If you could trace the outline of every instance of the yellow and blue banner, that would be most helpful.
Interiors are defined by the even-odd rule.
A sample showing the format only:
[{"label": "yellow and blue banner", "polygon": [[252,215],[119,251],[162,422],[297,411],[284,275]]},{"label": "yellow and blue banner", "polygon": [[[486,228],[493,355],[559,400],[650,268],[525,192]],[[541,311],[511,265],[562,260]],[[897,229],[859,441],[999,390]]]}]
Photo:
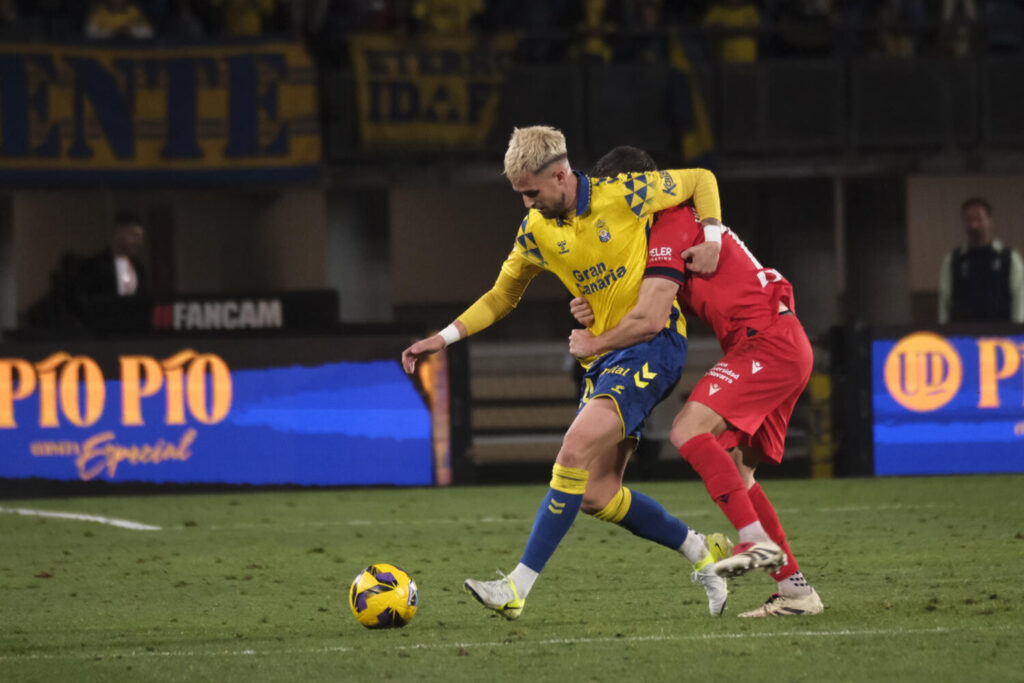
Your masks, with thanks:
[{"label": "yellow and blue banner", "polygon": [[361,140],[365,146],[411,145],[426,147],[451,146],[478,147],[485,142],[494,125],[501,98],[504,80],[517,40],[511,33],[485,39],[475,36],[422,36],[413,41],[385,34],[354,35],[350,41],[352,62],[356,78]]},{"label": "yellow and blue banner", "polygon": [[880,475],[907,475],[1024,472],[1024,333],[972,335],[966,334],[943,335],[921,330],[898,338],[878,338],[871,342],[874,472]]},{"label": "yellow and blue banner", "polygon": [[57,181],[286,180],[314,176],[322,162],[317,72],[303,45],[283,42],[260,42],[228,45],[194,45],[170,47],[98,46],[29,43],[0,45],[0,181],[18,183]]}]

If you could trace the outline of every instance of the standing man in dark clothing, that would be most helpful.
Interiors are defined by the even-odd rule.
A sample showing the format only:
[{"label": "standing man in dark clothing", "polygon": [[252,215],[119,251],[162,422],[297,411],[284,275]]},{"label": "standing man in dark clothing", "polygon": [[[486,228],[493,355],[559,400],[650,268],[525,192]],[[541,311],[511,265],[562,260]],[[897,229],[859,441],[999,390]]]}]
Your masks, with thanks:
[{"label": "standing man in dark clothing", "polygon": [[[111,242],[108,248],[82,261],[73,278],[70,289],[71,309],[90,328],[108,328],[126,313],[136,318],[134,309],[118,305],[148,295],[148,280],[143,262],[145,229],[140,218],[132,213],[120,212],[115,217]],[[115,324],[114,327],[134,327],[134,324]]]},{"label": "standing man in dark clothing", "polygon": [[980,196],[966,199],[961,208],[961,217],[967,241],[946,255],[940,271],[938,321],[942,323],[994,322],[998,321],[1024,323],[1024,261],[1019,253],[994,237],[991,204]]}]

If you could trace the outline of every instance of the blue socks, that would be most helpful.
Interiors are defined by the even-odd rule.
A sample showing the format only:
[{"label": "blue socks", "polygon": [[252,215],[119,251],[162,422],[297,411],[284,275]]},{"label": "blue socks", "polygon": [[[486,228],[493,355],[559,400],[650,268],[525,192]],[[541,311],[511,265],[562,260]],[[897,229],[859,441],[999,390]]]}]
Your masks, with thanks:
[{"label": "blue socks", "polygon": [[[555,464],[549,490],[538,511],[520,563],[535,572],[541,572],[572,525],[579,511],[586,488],[589,473],[585,470]],[[688,525],[668,513],[660,503],[642,493],[623,487],[604,509],[594,514],[596,518],[615,523],[638,536],[677,551],[682,547],[689,533]]]},{"label": "blue socks", "polygon": [[689,533],[689,528],[685,523],[669,514],[660,503],[642,493],[623,487],[609,503],[606,507],[593,515],[599,519],[615,523],[642,538],[647,539],[674,550],[680,550]]},{"label": "blue socks", "polygon": [[533,526],[520,563],[537,572],[542,570],[568,531],[579,512],[589,475],[588,471],[554,464],[550,488],[537,513]]}]

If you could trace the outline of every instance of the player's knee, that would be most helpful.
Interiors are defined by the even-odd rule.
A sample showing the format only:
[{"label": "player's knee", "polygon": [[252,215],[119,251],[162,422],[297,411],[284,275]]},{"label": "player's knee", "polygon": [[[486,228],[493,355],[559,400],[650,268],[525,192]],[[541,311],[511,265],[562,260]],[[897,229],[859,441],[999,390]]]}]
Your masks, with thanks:
[{"label": "player's knee", "polygon": [[669,437],[672,444],[676,450],[680,450],[684,444],[699,434],[691,429],[676,423],[671,428]]},{"label": "player's knee", "polygon": [[560,449],[556,459],[556,463],[563,466],[583,469],[587,469],[593,458],[593,446],[584,439],[573,433],[569,433],[564,438]]},{"label": "player's knee", "polygon": [[677,450],[695,437],[704,434],[710,434],[715,437],[722,432],[726,425],[725,421],[714,412],[702,407],[697,407],[688,402],[674,420],[670,430],[670,441]]},{"label": "player's knee", "polygon": [[694,438],[703,434],[711,434],[709,430],[701,428],[700,426],[684,420],[678,420],[674,422],[670,431],[670,441],[676,450],[680,450],[683,446]]},{"label": "player's knee", "polygon": [[581,512],[592,516],[601,511],[606,506],[611,497],[605,496],[609,500],[604,500],[588,491],[583,498],[580,509]]},{"label": "player's knee", "polygon": [[742,460],[738,460],[737,465],[741,478],[747,490],[750,490],[756,484],[755,473],[754,469],[744,466]]},{"label": "player's knee", "polygon": [[621,478],[612,475],[607,473],[603,474],[599,472],[592,473],[581,503],[581,512],[592,515],[601,512],[610,502],[622,488]]}]

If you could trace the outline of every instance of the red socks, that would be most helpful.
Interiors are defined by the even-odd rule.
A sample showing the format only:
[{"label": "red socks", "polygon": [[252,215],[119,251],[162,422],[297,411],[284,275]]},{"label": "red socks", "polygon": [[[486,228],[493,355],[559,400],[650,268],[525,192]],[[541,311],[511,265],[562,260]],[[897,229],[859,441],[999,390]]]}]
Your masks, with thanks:
[{"label": "red socks", "polygon": [[680,454],[699,474],[712,498],[737,530],[759,521],[759,516],[753,504],[735,464],[727,452],[709,432],[692,438],[679,449]]},{"label": "red socks", "polygon": [[787,564],[771,575],[778,583],[799,571],[799,567],[786,539],[785,534],[775,510],[771,503],[764,493],[758,482],[749,491],[749,498],[760,520],[762,525],[769,537],[783,549],[787,556],[788,560]]}]

